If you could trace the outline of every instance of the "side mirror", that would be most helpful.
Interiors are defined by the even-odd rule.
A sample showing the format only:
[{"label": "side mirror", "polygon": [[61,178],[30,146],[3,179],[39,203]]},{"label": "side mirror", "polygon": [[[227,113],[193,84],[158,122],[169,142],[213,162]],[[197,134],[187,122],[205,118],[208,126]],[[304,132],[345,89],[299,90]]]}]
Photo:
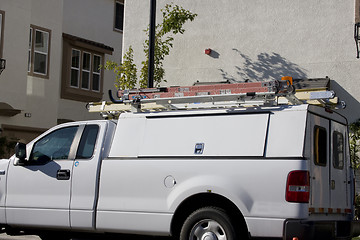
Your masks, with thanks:
[{"label": "side mirror", "polygon": [[15,165],[24,165],[26,160],[26,144],[18,142],[15,147],[15,155],[17,159],[16,158],[15,162],[16,160]]}]

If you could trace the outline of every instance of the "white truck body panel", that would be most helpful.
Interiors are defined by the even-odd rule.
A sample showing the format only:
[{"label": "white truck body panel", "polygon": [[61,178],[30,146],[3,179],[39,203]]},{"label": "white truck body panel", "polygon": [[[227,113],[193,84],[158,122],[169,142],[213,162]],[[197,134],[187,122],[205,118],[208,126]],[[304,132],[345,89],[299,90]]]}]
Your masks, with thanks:
[{"label": "white truck body panel", "polygon": [[1,171],[0,180],[0,223],[5,223],[6,221],[5,207],[6,205],[6,194],[7,182],[6,180],[7,176],[7,172],[10,160],[11,159],[1,159],[0,162],[0,173]]},{"label": "white truck body panel", "polygon": [[[142,160],[130,159],[107,159],[103,161],[102,171],[107,173],[100,182],[100,194],[98,209],[97,227],[109,231],[118,229],[120,223],[127,220],[135,232],[142,232],[144,225],[137,224],[143,220],[143,216],[138,213],[145,213],[149,216],[168,218],[173,214],[181,202],[190,197],[199,193],[205,193],[210,192],[224,196],[234,202],[241,211],[246,219],[261,218],[265,221],[281,220],[283,225],[285,218],[293,218],[297,217],[306,218],[308,214],[308,205],[290,205],[284,200],[284,193],[285,186],[284,175],[294,169],[306,169],[306,162],[302,160],[295,161],[273,160],[236,159],[232,160],[220,159],[202,160],[170,159],[156,160],[146,158]],[[172,176],[176,181],[176,185],[172,188],[166,187],[164,183],[168,176]],[[111,225],[106,221],[104,215],[114,215],[114,219],[118,218],[120,221],[112,221]],[[282,236],[282,228],[277,230],[271,229],[271,236]],[[163,230],[162,234],[167,234],[170,229],[157,229],[158,231]],[[114,191],[113,184],[115,183],[119,191]],[[256,228],[256,221],[253,225],[247,226]],[[270,171],[276,168],[280,171]],[[109,229],[110,225],[115,228]],[[128,218],[131,213],[132,217]]]}]

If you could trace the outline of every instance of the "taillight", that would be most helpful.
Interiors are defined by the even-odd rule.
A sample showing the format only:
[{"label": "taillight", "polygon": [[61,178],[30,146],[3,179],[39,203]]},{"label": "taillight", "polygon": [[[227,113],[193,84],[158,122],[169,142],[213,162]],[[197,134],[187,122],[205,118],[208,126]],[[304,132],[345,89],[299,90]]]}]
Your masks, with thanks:
[{"label": "taillight", "polygon": [[286,201],[291,202],[303,203],[307,203],[309,202],[310,190],[310,181],[309,172],[307,171],[291,171],[288,175],[286,189]]}]

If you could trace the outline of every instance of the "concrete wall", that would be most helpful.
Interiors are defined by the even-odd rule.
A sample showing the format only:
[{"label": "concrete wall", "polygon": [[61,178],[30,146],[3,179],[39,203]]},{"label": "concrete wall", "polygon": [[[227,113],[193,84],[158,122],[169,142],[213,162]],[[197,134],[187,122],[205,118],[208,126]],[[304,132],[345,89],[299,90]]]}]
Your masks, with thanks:
[{"label": "concrete wall", "polygon": [[[63,33],[69,34],[114,48],[113,55],[105,54],[105,60],[113,60],[117,62],[121,61],[122,33],[113,30],[115,0],[79,0],[75,1],[69,0],[0,0],[0,10],[5,12],[5,16],[3,56],[6,60],[6,68],[0,76],[0,101],[9,104],[16,109],[21,110],[21,113],[11,117],[0,116],[0,127],[4,130],[1,135],[19,139],[26,138],[26,142],[33,137],[29,135],[37,136],[40,132],[57,124],[59,119],[78,120],[86,120],[101,117],[97,114],[89,114],[85,107],[87,103],[61,99],[60,95],[61,90],[63,55]],[[41,78],[28,75],[28,49],[30,25],[34,25],[51,30],[49,78]],[[107,89],[114,89],[114,82],[115,78],[112,72],[104,71],[104,99],[108,99],[107,94]],[[24,136],[20,136],[22,132]]]},{"label": "concrete wall", "polygon": [[[22,110],[22,113],[10,118],[8,117],[0,117],[0,124],[4,124],[17,125],[25,127],[48,128],[56,124],[57,109],[58,99],[53,96],[57,96],[59,91],[59,67],[61,63],[61,56],[57,53],[61,52],[61,43],[56,39],[60,39],[62,32],[62,1],[54,0],[34,0],[30,1],[14,0],[2,0],[0,4],[0,9],[5,12],[4,43],[3,58],[6,58],[6,68],[0,76],[0,101],[8,103],[14,108]],[[51,43],[50,56],[49,79],[40,78],[28,76],[27,72],[28,66],[28,51],[30,24],[31,24],[51,30]],[[30,113],[32,117],[25,117],[24,113]],[[49,9],[57,9],[57,11],[49,11]]]},{"label": "concrete wall", "polygon": [[[341,112],[351,121],[360,118],[359,104],[360,94],[359,76],[360,72],[353,35],[354,28],[355,8],[354,0],[335,1],[337,0],[323,1],[299,0],[290,1],[282,0],[265,1],[261,0],[174,0],[173,2],[199,15],[194,22],[190,22],[185,25],[186,33],[175,37],[174,47],[165,61],[167,85],[190,85],[197,81],[221,81],[229,79],[239,81],[260,81],[278,79],[285,75],[289,75],[295,78],[317,78],[328,76],[333,80],[333,87],[341,98],[347,101],[348,105],[347,109]],[[134,48],[136,62],[139,68],[143,58],[142,43],[146,37],[142,30],[146,28],[149,22],[149,3],[141,0],[126,1],[124,40],[124,52],[130,44]],[[157,23],[161,18],[160,9],[169,1],[157,0]],[[205,48],[211,48],[214,52],[209,56],[204,54]]]}]

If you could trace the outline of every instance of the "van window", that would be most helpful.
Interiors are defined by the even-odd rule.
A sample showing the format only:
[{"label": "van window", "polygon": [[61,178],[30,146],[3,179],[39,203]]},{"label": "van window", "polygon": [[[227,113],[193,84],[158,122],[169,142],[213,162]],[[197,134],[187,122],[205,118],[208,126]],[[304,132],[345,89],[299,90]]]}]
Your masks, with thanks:
[{"label": "van window", "polygon": [[30,158],[30,164],[44,164],[52,160],[57,160],[68,159],[69,154],[72,143],[75,135],[77,131],[78,127],[69,127],[60,129],[50,133],[35,143]]},{"label": "van window", "polygon": [[335,131],[333,133],[333,164],[334,168],[341,169],[343,169],[344,165],[344,137],[342,133]]},{"label": "van window", "polygon": [[88,159],[92,157],[94,151],[98,133],[99,127],[98,125],[87,125],[82,135],[77,154],[76,158],[79,159]]},{"label": "van window", "polygon": [[314,129],[314,161],[316,165],[322,166],[326,166],[327,162],[327,133],[325,128],[319,126],[315,126]]}]

